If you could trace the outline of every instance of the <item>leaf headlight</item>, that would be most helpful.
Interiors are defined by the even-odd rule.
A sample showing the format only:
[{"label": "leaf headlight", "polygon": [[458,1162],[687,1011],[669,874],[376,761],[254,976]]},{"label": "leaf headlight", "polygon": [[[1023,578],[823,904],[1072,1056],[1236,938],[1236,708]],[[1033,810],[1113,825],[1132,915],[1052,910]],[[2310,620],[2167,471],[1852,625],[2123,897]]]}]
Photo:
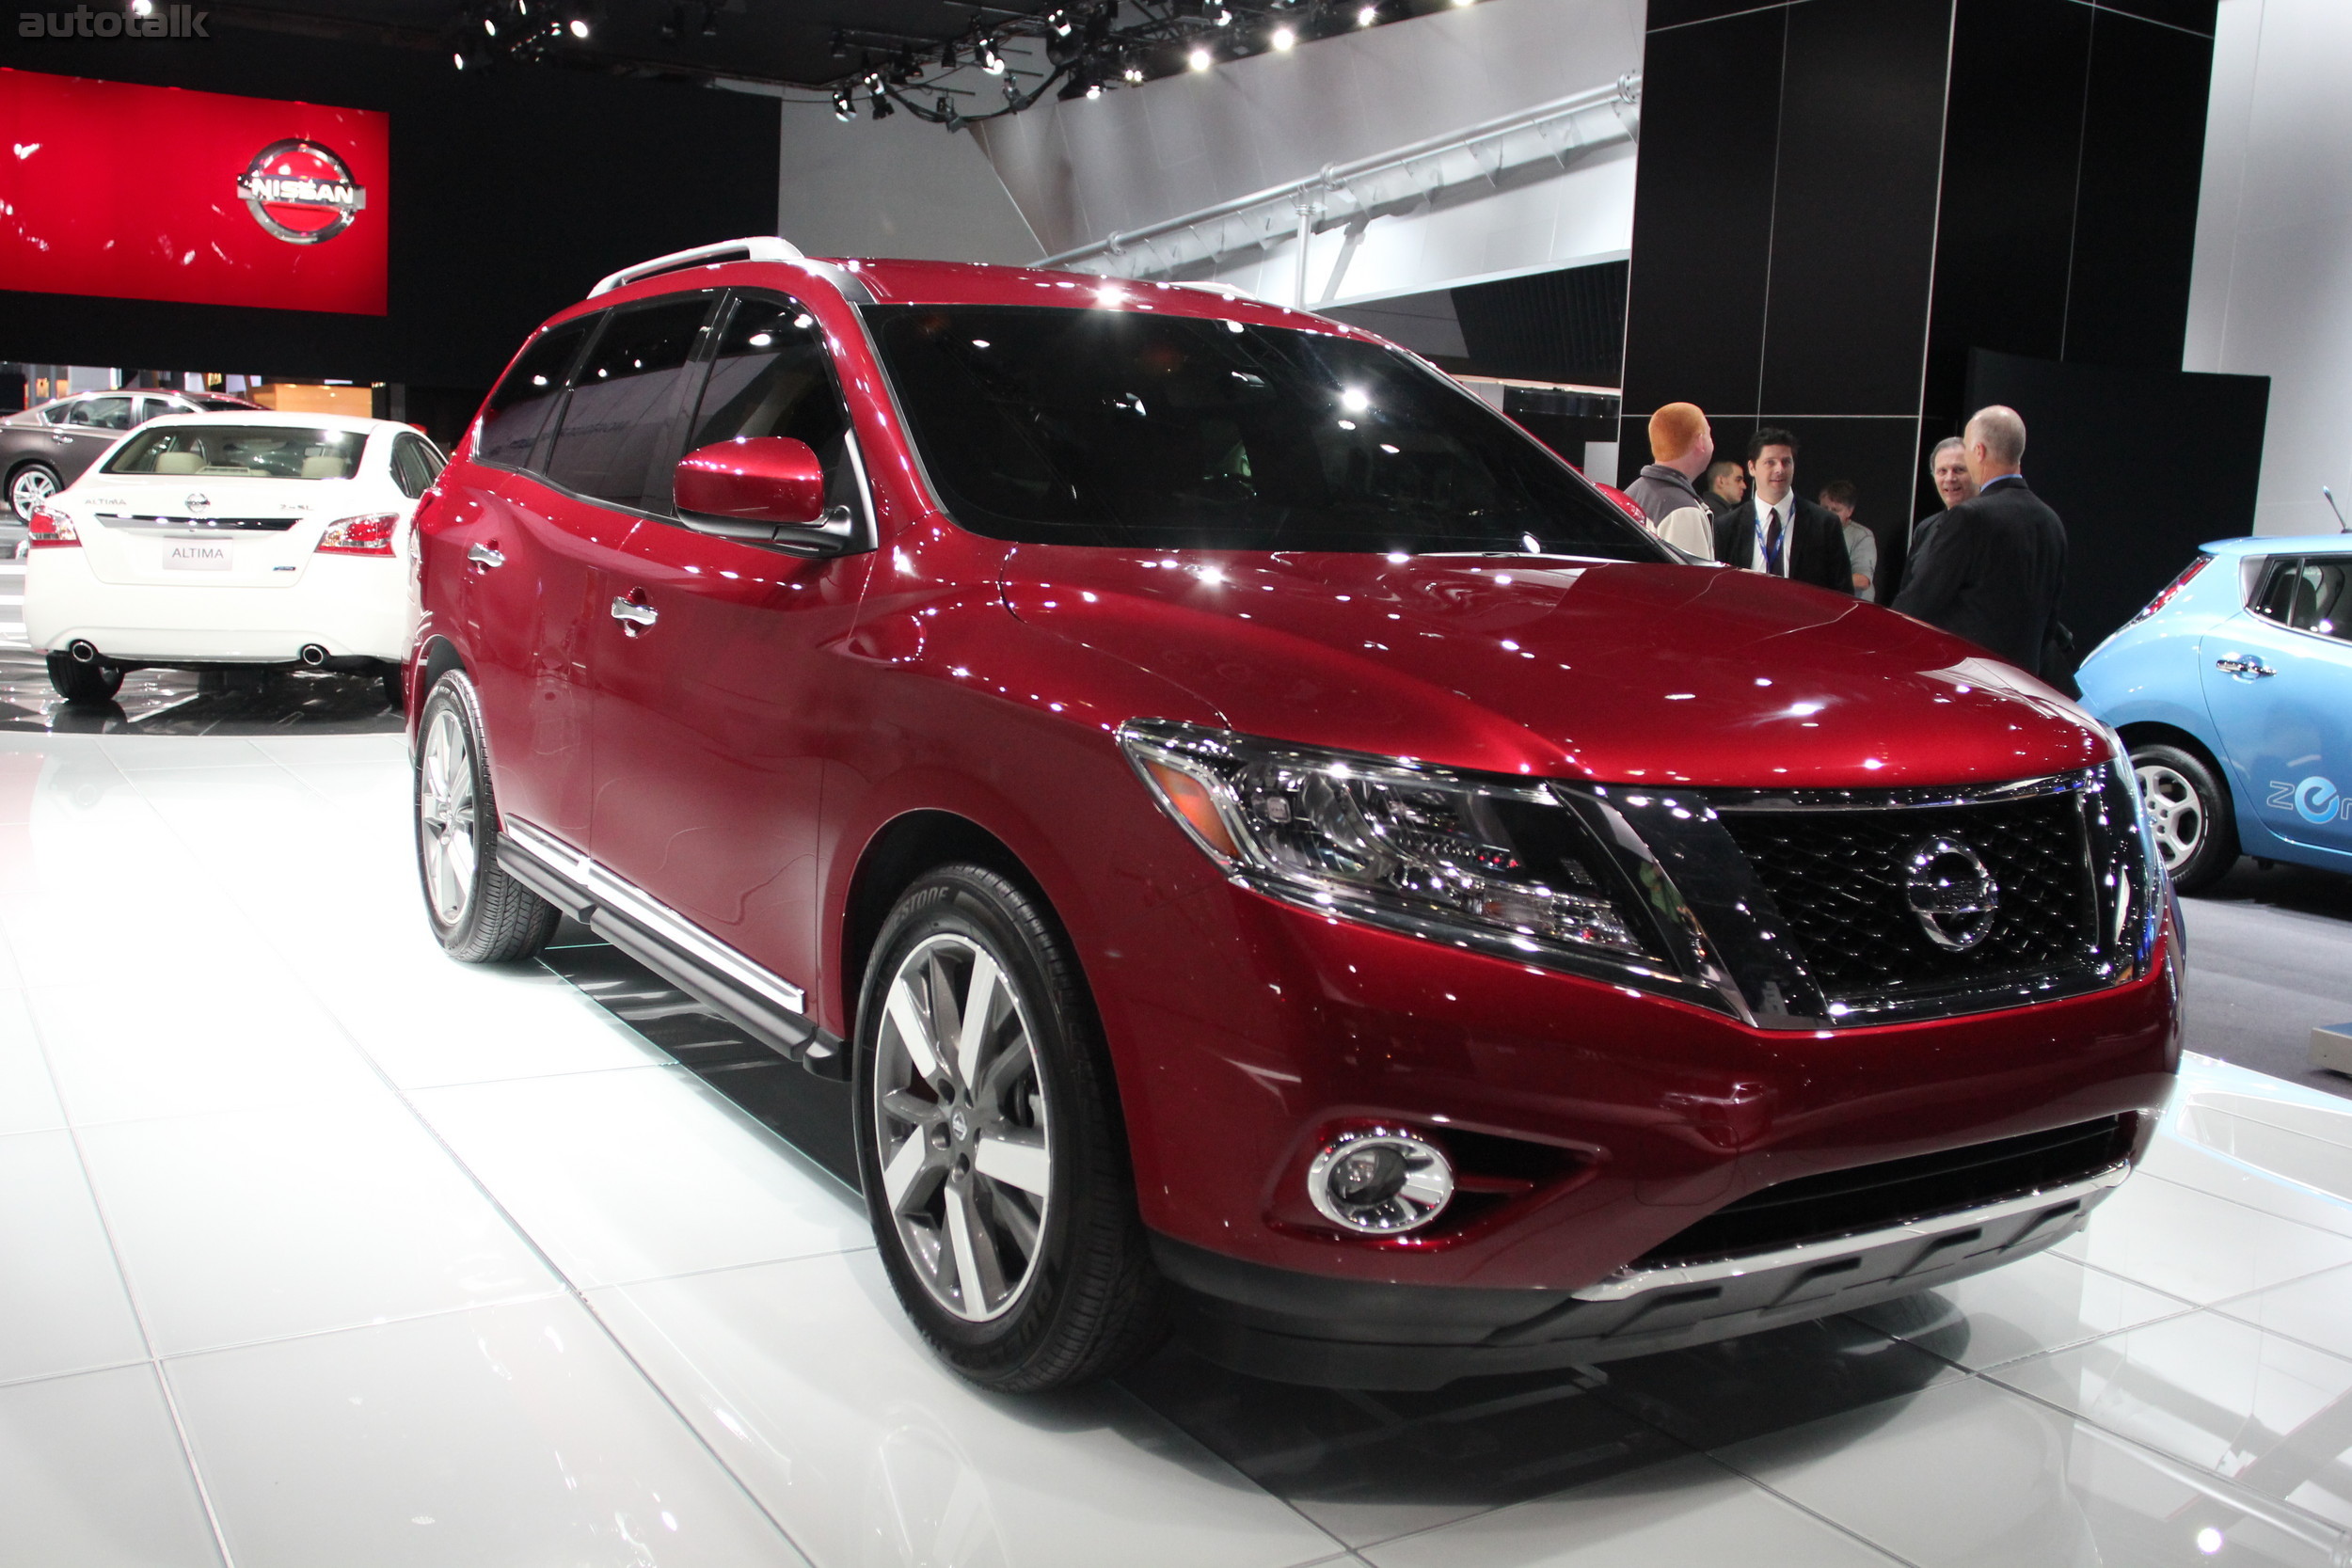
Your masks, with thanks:
[{"label": "leaf headlight", "polygon": [[1550,953],[1643,965],[1658,960],[1658,941],[1632,890],[1579,816],[1546,785],[1258,738],[1168,721],[1140,720],[1121,727],[1120,742],[1161,804],[1206,853],[1260,891],[1346,916],[1430,934],[1472,936],[1485,946],[1529,955]]}]

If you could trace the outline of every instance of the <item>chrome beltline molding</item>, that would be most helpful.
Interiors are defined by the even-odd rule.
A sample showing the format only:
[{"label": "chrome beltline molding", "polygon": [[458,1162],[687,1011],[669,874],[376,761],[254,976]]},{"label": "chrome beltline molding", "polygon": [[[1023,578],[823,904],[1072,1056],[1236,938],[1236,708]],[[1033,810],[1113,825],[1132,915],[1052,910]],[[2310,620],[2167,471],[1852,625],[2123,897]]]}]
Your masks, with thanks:
[{"label": "chrome beltline molding", "polygon": [[1695,1285],[1854,1255],[1910,1241],[1932,1239],[1986,1223],[2075,1201],[2118,1186],[2130,1172],[2128,1160],[2076,1181],[1982,1206],[1907,1222],[1877,1230],[1790,1246],[1773,1251],[1651,1269],[1625,1269],[1571,1294],[1582,1301],[1619,1301],[1661,1288]]},{"label": "chrome beltline molding", "polygon": [[503,825],[508,840],[549,872],[580,888],[592,901],[656,935],[725,978],[790,1013],[806,1016],[804,990],[776,976],[714,939],[599,863],[538,827],[510,815]]}]

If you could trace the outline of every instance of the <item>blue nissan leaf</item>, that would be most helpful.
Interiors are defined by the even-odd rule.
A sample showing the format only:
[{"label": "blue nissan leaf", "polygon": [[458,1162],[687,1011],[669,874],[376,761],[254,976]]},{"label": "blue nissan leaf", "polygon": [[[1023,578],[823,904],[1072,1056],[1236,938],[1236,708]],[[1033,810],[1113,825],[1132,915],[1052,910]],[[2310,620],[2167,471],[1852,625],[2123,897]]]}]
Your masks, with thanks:
[{"label": "blue nissan leaf", "polygon": [[2077,674],[2085,706],[2120,732],[2131,752],[2163,860],[2180,893],[2193,893],[2221,878],[2241,855],[2352,872],[2352,534],[2303,537],[2256,537],[2208,544],[2180,576],[2090,657]]}]

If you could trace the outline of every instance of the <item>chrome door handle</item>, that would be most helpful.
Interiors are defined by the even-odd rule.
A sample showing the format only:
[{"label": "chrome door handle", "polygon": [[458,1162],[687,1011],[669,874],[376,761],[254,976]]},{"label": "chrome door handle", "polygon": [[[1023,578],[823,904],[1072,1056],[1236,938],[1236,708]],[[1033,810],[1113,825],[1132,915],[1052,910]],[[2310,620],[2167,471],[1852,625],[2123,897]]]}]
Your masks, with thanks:
[{"label": "chrome door handle", "polygon": [[478,564],[487,569],[494,569],[502,565],[506,560],[503,554],[495,548],[477,543],[470,546],[467,554],[468,562]]},{"label": "chrome door handle", "polygon": [[2232,675],[2252,679],[2274,675],[2277,671],[2261,663],[2259,659],[2221,658],[2216,660],[2215,669]]},{"label": "chrome door handle", "polygon": [[652,606],[634,603],[625,597],[615,597],[611,604],[610,612],[613,619],[644,628],[652,626],[658,620],[658,612]]}]

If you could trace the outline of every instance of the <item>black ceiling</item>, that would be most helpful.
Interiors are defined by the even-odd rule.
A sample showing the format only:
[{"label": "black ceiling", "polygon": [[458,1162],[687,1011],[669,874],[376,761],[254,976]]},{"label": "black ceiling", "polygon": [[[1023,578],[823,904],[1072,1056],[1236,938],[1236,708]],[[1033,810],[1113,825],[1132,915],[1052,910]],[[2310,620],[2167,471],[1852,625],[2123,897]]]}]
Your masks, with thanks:
[{"label": "black ceiling", "polygon": [[[1044,15],[1058,8],[1048,0],[1010,0],[985,6],[943,0],[619,0],[582,6],[591,31],[585,40],[566,39],[547,49],[544,63],[589,69],[725,77],[820,87],[882,65],[902,46],[923,53],[993,26]],[[267,0],[211,8],[218,24],[447,50],[479,24],[483,6],[461,0]]]}]

